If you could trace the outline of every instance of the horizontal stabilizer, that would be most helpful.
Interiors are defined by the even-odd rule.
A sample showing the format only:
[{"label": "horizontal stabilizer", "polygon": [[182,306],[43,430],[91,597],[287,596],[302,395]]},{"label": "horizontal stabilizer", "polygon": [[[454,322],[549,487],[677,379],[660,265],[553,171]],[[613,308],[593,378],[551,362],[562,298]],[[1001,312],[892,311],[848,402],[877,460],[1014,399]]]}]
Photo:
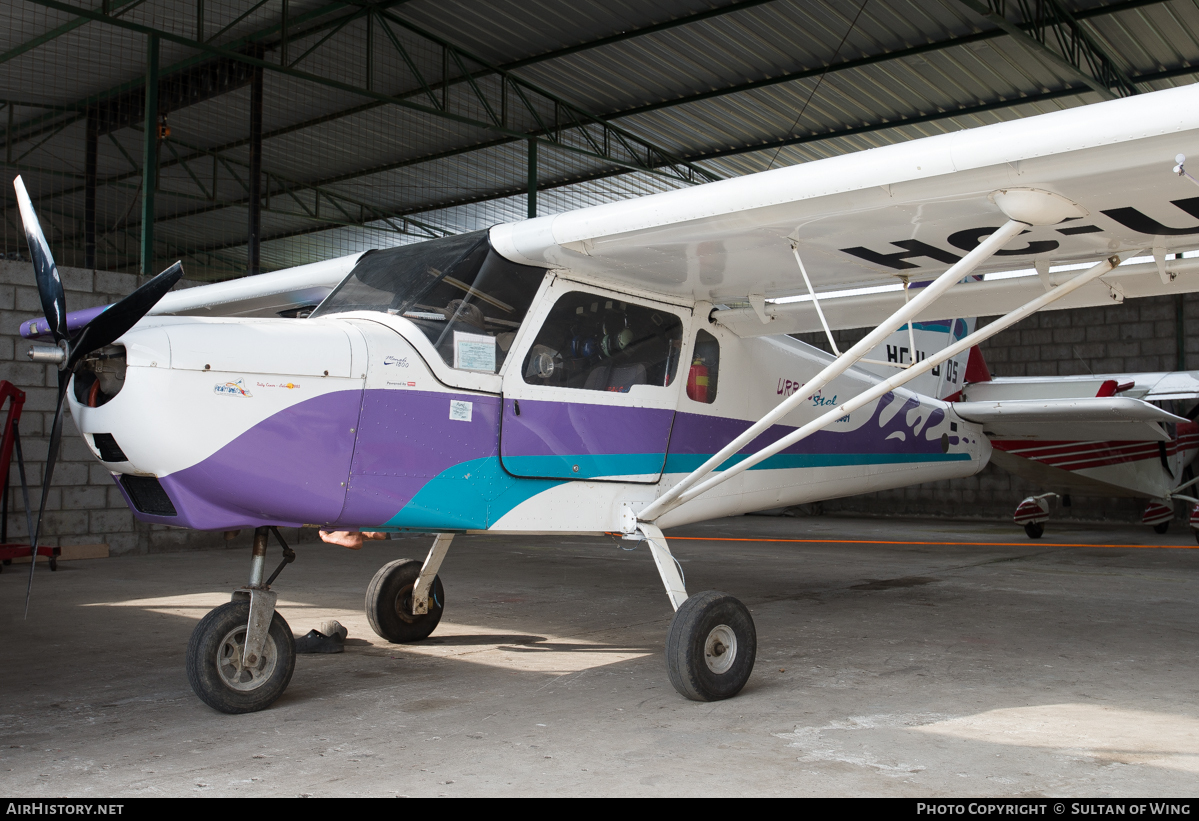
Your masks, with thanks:
[{"label": "horizontal stabilizer", "polygon": [[954,412],[964,420],[982,425],[986,435],[993,439],[1063,441],[1170,441],[1171,437],[1163,425],[1170,423],[1184,423],[1188,421],[1141,400],[1120,397],[1096,398],[961,402],[952,404]]}]

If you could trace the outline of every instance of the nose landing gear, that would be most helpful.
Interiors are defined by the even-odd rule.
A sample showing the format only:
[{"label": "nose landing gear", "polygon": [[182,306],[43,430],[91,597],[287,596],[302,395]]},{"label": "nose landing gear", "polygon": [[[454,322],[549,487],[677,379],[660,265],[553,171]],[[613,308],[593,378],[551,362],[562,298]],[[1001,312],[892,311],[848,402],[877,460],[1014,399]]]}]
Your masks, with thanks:
[{"label": "nose landing gear", "polygon": [[[260,527],[255,530],[250,582],[246,587],[234,592],[232,601],[209,612],[194,629],[187,650],[186,669],[189,682],[197,696],[211,707],[221,712],[235,714],[259,711],[272,705],[288,686],[295,667],[295,646],[292,631],[283,617],[275,611],[277,596],[268,586],[295,556],[275,527]],[[268,532],[273,532],[285,552],[283,561],[269,578],[263,582]]]}]

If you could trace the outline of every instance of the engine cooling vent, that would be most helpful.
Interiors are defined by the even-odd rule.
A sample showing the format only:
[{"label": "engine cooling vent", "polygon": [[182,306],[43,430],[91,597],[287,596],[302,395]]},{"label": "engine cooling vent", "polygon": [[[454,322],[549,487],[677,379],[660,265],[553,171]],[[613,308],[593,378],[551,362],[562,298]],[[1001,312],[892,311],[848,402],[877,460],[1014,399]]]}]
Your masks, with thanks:
[{"label": "engine cooling vent", "polygon": [[178,516],[177,512],[173,504],[157,479],[153,477],[147,477],[125,474],[121,476],[120,481],[138,511],[149,515],[162,516]]},{"label": "engine cooling vent", "polygon": [[92,435],[93,441],[100,454],[101,459],[106,462],[125,462],[129,460],[123,452],[112,435],[108,433],[97,433]]}]

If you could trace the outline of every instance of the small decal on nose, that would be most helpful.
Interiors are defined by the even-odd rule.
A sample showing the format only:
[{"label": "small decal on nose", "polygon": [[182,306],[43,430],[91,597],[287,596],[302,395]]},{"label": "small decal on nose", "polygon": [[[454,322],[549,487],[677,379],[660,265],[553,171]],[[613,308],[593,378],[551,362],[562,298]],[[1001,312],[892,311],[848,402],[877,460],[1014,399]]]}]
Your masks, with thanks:
[{"label": "small decal on nose", "polygon": [[449,420],[462,421],[470,422],[472,419],[473,403],[467,401],[451,400],[450,403]]},{"label": "small decal on nose", "polygon": [[246,390],[243,379],[239,379],[234,382],[217,383],[214,387],[214,393],[219,395],[247,397],[248,398],[252,397],[252,393]]}]

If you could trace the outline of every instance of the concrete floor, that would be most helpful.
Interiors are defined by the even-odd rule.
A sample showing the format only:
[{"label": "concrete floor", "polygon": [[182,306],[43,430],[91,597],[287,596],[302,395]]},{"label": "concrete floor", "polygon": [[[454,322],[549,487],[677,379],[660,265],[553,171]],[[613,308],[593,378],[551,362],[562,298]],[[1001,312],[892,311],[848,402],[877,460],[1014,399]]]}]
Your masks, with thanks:
[{"label": "concrete floor", "polygon": [[[667,536],[743,538],[750,541],[674,540],[691,591],[722,588],[746,601],[758,626],[759,654],[754,676],[739,698],[707,705],[682,700],[668,683],[661,652],[670,610],[647,551],[623,552],[609,539],[459,537],[443,565],[447,613],[433,638],[419,645],[390,646],[372,634],[362,612],[363,592],[376,569],[392,557],[421,557],[428,539],[372,543],[359,552],[308,544],[276,584],[282,612],[298,635],[333,616],[349,627],[351,639],[344,655],[299,657],[290,688],[271,710],[247,716],[219,715],[193,697],[183,671],[184,646],[196,621],[244,581],[250,550],[214,551],[73,562],[52,574],[39,567],[30,620],[20,620],[26,574],[10,566],[0,577],[0,783],[5,794],[30,796],[255,795],[647,795],[1160,796],[1193,794],[1199,765],[1199,550],[1186,527],[1158,537],[1146,528],[1050,525],[1044,540],[1029,543],[1013,525],[882,519],[741,517],[680,529]],[[1011,542],[1011,544],[852,544],[851,540]],[[1176,549],[1065,546],[1069,543],[1173,545]]]}]

